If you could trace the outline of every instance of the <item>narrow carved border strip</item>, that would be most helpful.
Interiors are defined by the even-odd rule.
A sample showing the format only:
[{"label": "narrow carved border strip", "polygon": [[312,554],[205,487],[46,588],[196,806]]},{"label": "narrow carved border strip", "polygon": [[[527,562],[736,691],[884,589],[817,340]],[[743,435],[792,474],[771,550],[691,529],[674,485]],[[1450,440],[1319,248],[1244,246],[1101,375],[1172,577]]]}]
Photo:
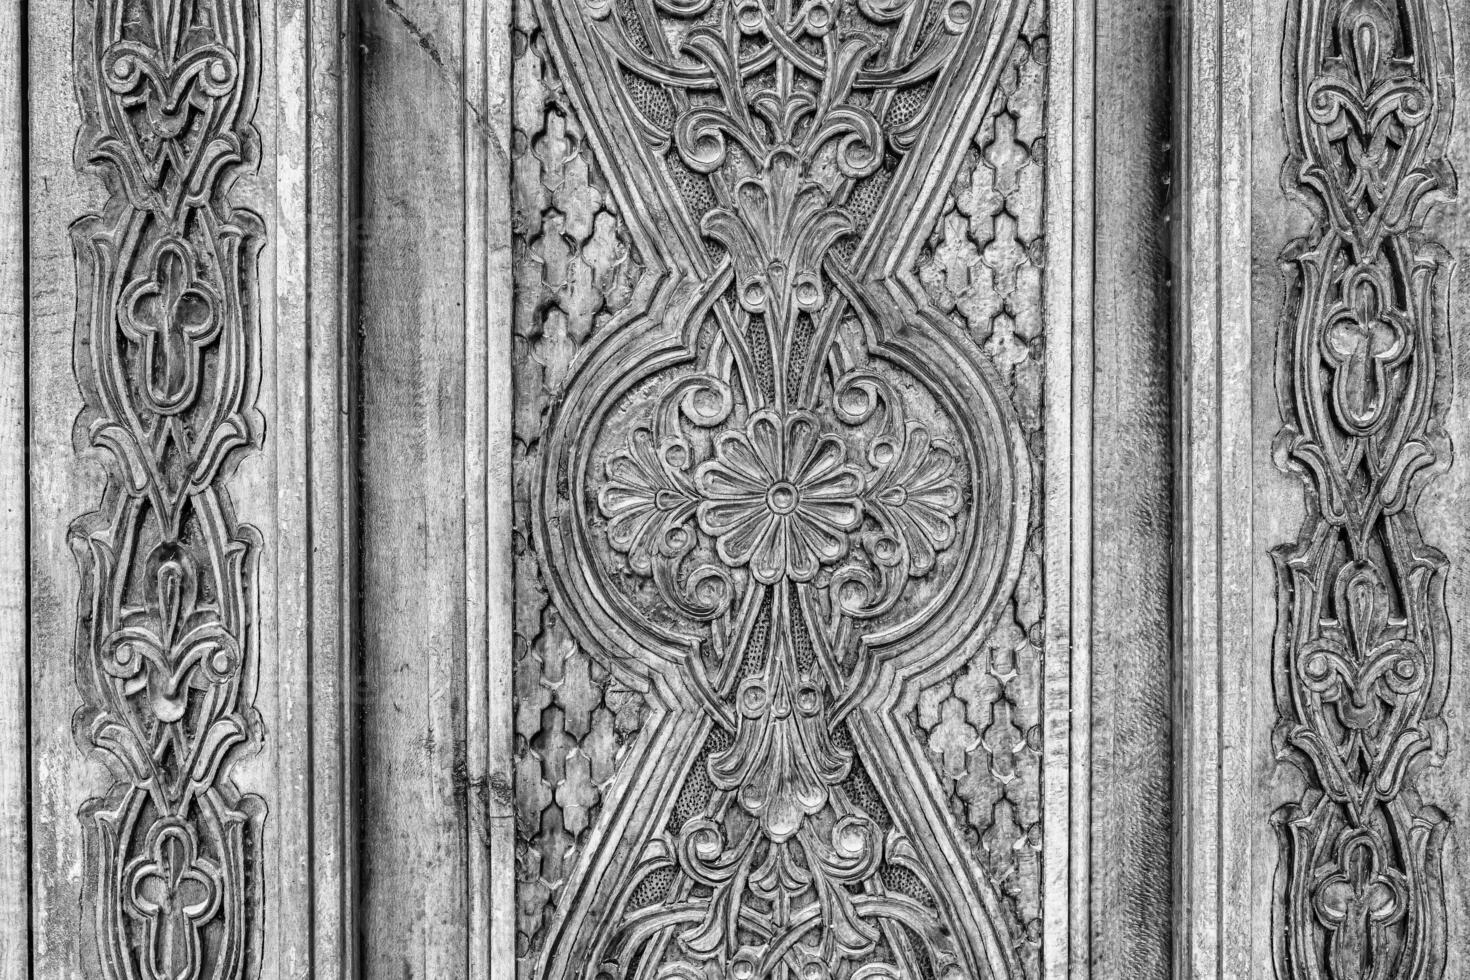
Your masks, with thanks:
[{"label": "narrow carved border strip", "polygon": [[229,775],[236,757],[260,743],[260,724],[252,703],[257,666],[255,577],[261,541],[257,530],[235,520],[227,482],[242,456],[259,446],[264,427],[255,405],[259,353],[255,261],[264,238],[261,219],[230,202],[230,187],[259,160],[259,138],[252,124],[260,72],[258,8],[253,0],[100,0],[77,5],[78,94],[83,122],[77,165],[97,172],[111,194],[102,213],[83,217],[72,227],[79,282],[74,365],[85,405],[75,431],[79,452],[100,452],[108,473],[100,506],[70,529],[81,578],[76,657],[77,680],[83,703],[74,720],[77,743],[105,761],[116,782],[81,810],[87,858],[84,937],[105,977],[241,978],[258,972],[259,853],[264,801],[241,793]]},{"label": "narrow carved border strip", "polygon": [[1285,181],[1317,215],[1313,230],[1287,250],[1288,302],[1279,340],[1278,388],[1284,424],[1276,445],[1277,459],[1306,482],[1307,516],[1297,543],[1275,549],[1279,604],[1274,663],[1279,744],[1307,778],[1304,797],[1275,814],[1284,858],[1278,873],[1277,974],[1292,980],[1439,978],[1445,963],[1440,861],[1447,817],[1417,797],[1416,773],[1441,759],[1446,745],[1441,717],[1451,658],[1444,595],[1445,558],[1421,539],[1415,505],[1429,477],[1448,463],[1449,449],[1441,424],[1449,397],[1448,256],[1431,238],[1426,218],[1435,199],[1453,193],[1454,178],[1442,151],[1451,116],[1448,13],[1437,0],[1300,0],[1289,19],[1285,44],[1288,129],[1293,150]]}]

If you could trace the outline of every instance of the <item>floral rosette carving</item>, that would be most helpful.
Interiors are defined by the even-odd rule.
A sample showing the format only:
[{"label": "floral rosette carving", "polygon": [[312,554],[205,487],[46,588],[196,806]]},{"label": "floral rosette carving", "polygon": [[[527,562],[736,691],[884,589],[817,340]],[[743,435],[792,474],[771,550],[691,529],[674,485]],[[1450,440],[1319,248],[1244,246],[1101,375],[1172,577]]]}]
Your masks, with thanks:
[{"label": "floral rosette carving", "polygon": [[539,17],[644,262],[646,298],[594,333],[561,397],[545,448],[534,529],[555,602],[579,639],[625,684],[647,692],[655,711],[608,797],[612,800],[562,898],[535,975],[640,980],[799,977],[862,980],[919,976],[993,978],[1021,975],[993,882],[968,863],[933,771],[895,710],[925,677],[990,627],[1016,578],[1029,491],[1029,465],[1018,425],[985,357],[891,268],[910,268],[961,142],[970,139],[1025,10],[1019,2],[978,9],[966,0],[818,0],[655,0],[651,3],[544,0]]},{"label": "floral rosette carving", "polygon": [[696,511],[701,530],[716,540],[715,551],[727,567],[748,567],[755,581],[769,586],[781,581],[810,582],[822,566],[830,566],[847,554],[849,534],[862,523],[862,475],[846,462],[846,445],[834,435],[822,433],[817,417],[801,411],[782,418],[767,410],[752,415],[741,431],[725,433],[717,441],[714,458],[698,466],[694,481],[701,498]]},{"label": "floral rosette carving", "polygon": [[1287,49],[1293,155],[1286,175],[1318,217],[1313,232],[1287,250],[1288,316],[1280,344],[1279,390],[1285,423],[1277,444],[1278,460],[1307,483],[1307,517],[1298,542],[1275,550],[1281,601],[1274,649],[1279,739],[1284,755],[1305,773],[1305,795],[1275,815],[1284,854],[1278,891],[1279,975],[1296,980],[1425,980],[1442,976],[1445,963],[1441,853],[1448,819],[1416,794],[1416,774],[1445,752],[1443,709],[1450,655],[1442,555],[1423,541],[1414,509],[1423,486],[1450,456],[1441,423],[1449,398],[1447,255],[1424,235],[1426,215],[1436,198],[1454,192],[1454,179],[1442,152],[1452,103],[1446,10],[1435,0],[1392,5],[1379,0],[1302,0],[1293,10]]},{"label": "floral rosette carving", "polygon": [[83,122],[77,161],[98,173],[111,194],[103,213],[83,217],[71,229],[78,268],[77,373],[84,406],[76,428],[78,447],[104,462],[107,479],[98,510],[75,521],[69,533],[81,574],[76,674],[82,699],[74,724],[77,743],[105,763],[115,781],[106,793],[88,801],[80,815],[86,847],[83,933],[88,976],[180,980],[243,980],[259,968],[259,857],[264,801],[241,792],[230,775],[234,761],[260,741],[260,721],[251,703],[257,667],[254,578],[261,537],[234,517],[227,481],[242,455],[259,444],[255,256],[264,238],[260,218],[230,204],[230,185],[258,157],[258,137],[251,123],[260,69],[257,6],[245,0],[101,0],[88,7],[77,75]]}]

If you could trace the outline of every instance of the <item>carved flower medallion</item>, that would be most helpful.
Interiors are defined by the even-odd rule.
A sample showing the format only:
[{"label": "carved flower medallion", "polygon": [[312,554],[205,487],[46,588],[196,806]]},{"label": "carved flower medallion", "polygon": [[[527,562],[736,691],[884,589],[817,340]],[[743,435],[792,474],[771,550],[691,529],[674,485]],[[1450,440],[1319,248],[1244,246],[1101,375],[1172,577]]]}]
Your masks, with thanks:
[{"label": "carved flower medallion", "polygon": [[863,479],[856,468],[846,463],[846,446],[836,436],[822,433],[817,419],[810,412],[795,412],[784,419],[767,410],[753,414],[742,431],[727,433],[718,440],[715,458],[699,467],[695,482],[704,498],[697,510],[700,527],[715,538],[717,554],[732,567],[748,566],[756,581],[769,585],[786,578],[799,582],[809,582],[823,565],[833,565],[848,553],[849,534],[861,525]]}]

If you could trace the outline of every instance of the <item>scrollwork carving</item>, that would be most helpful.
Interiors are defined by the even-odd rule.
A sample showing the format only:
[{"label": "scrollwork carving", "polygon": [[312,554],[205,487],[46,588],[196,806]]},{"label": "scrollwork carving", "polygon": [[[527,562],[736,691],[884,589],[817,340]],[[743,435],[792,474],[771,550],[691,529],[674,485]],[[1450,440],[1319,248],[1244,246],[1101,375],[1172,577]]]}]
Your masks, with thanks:
[{"label": "scrollwork carving", "polygon": [[72,228],[79,276],[75,366],[85,406],[76,428],[79,447],[102,454],[108,476],[99,509],[75,521],[70,538],[82,572],[76,671],[83,703],[74,720],[77,742],[103,759],[116,780],[107,793],[88,802],[81,814],[87,852],[85,935],[105,978],[233,980],[251,975],[258,954],[261,799],[241,793],[230,776],[234,760],[262,737],[252,699],[257,665],[254,582],[261,536],[234,518],[226,482],[242,455],[260,443],[263,426],[255,404],[259,339],[254,262],[264,237],[261,221],[229,200],[231,183],[258,157],[258,137],[251,123],[260,68],[257,10],[252,0],[101,0],[81,7],[78,76],[83,123],[78,162],[98,173],[112,194],[103,213],[80,219]]},{"label": "scrollwork carving", "polygon": [[1444,595],[1445,558],[1422,539],[1415,507],[1427,480],[1450,459],[1441,422],[1449,400],[1448,257],[1428,236],[1426,218],[1435,201],[1455,191],[1444,147],[1452,109],[1447,10],[1436,0],[1302,0],[1293,9],[1287,46],[1288,126],[1293,148],[1285,182],[1315,210],[1315,229],[1287,250],[1288,306],[1279,345],[1279,394],[1285,423],[1276,446],[1278,461],[1307,482],[1307,517],[1298,542],[1275,550],[1280,604],[1274,653],[1280,746],[1306,776],[1306,797],[1277,811],[1283,854],[1278,906],[1278,974],[1293,980],[1425,980],[1442,976],[1445,959],[1440,858],[1447,817],[1417,796],[1415,774],[1445,752],[1444,704],[1451,654]]},{"label": "scrollwork carving", "polygon": [[1025,11],[1019,3],[977,10],[967,3],[584,3],[547,0],[537,12],[649,272],[643,301],[619,314],[580,353],[545,440],[533,528],[555,604],[576,636],[623,684],[648,694],[650,715],[606,799],[599,826],[563,895],[538,968],[545,977],[996,977],[1021,975],[994,885],[966,859],[933,774],[894,707],[997,618],[1017,574],[1030,499],[1030,467],[1020,429],[988,359],[889,269],[918,250],[874,217],[908,205],[923,211],[953,175],[954,146],[968,142]]}]

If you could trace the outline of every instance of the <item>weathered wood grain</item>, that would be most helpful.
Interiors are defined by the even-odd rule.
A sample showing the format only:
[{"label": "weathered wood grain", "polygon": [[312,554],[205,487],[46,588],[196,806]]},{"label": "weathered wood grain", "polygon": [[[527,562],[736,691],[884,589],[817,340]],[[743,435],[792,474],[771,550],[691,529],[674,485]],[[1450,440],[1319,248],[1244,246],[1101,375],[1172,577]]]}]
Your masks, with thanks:
[{"label": "weathered wood grain", "polygon": [[107,193],[97,180],[79,173],[73,156],[80,120],[75,90],[77,18],[87,18],[90,8],[59,4],[27,4],[28,64],[28,238],[29,300],[26,333],[28,387],[29,661],[28,685],[30,749],[32,969],[36,977],[99,977],[97,961],[83,956],[91,924],[82,920],[83,837],[78,814],[86,800],[106,788],[113,778],[100,765],[82,755],[72,734],[72,719],[80,704],[75,657],[80,581],[67,535],[72,520],[98,506],[104,472],[96,457],[79,453],[86,436],[74,440],[74,426],[82,405],[75,372],[73,339],[77,309],[76,265],[68,229],[74,220],[103,206]]},{"label": "weathered wood grain", "polygon": [[[474,283],[483,276],[484,246],[466,240],[468,142],[479,111],[466,88],[465,5],[447,0],[386,0],[360,5],[361,163],[359,421],[361,617],[361,759],[359,908],[362,975],[369,978],[466,976],[488,922],[481,895],[483,827],[470,825],[471,802],[483,793],[486,687],[485,425],[486,309],[466,307],[468,257],[477,255]],[[471,768],[470,732],[477,734],[475,769]]]},{"label": "weathered wood grain", "polygon": [[1087,596],[1090,650],[1091,734],[1086,766],[1090,783],[1090,942],[1093,977],[1144,977],[1159,980],[1169,975],[1170,868],[1173,825],[1170,733],[1172,722],[1173,543],[1175,531],[1170,443],[1172,403],[1168,196],[1170,70],[1168,10],[1157,3],[1097,2],[1092,92],[1093,230],[1091,284],[1094,321],[1089,383],[1092,459],[1090,467],[1091,524],[1091,553]]},{"label": "weathered wood grain", "polygon": [[514,399],[512,350],[514,294],[511,260],[511,121],[513,102],[511,27],[512,5],[508,0],[472,5],[465,18],[466,248],[465,296],[467,381],[466,534],[468,770],[470,782],[470,976],[508,975],[515,957],[515,876],[512,723],[513,640],[514,622],[513,438]]},{"label": "weathered wood grain", "polygon": [[24,4],[19,0],[0,3],[0,177],[0,897],[0,976],[28,978],[31,965],[29,843],[31,816],[29,801],[30,732],[28,725],[27,467],[26,330],[26,198],[24,153],[26,122]]},{"label": "weathered wood grain", "polygon": [[1170,362],[1178,390],[1173,454],[1179,467],[1176,536],[1179,543],[1175,753],[1177,832],[1173,935],[1175,975],[1204,978],[1267,976],[1272,934],[1262,910],[1269,879],[1255,875],[1249,856],[1267,842],[1251,787],[1256,761],[1248,749],[1262,733],[1259,686],[1264,654],[1252,635],[1259,593],[1246,581],[1263,570],[1254,534],[1256,436],[1252,423],[1252,342],[1250,210],[1251,129],[1265,121],[1256,117],[1254,85],[1238,84],[1251,74],[1253,32],[1249,4],[1226,1],[1182,4],[1176,32],[1179,72],[1191,82],[1176,91],[1177,140],[1172,159],[1180,191],[1174,203],[1174,349]]}]

